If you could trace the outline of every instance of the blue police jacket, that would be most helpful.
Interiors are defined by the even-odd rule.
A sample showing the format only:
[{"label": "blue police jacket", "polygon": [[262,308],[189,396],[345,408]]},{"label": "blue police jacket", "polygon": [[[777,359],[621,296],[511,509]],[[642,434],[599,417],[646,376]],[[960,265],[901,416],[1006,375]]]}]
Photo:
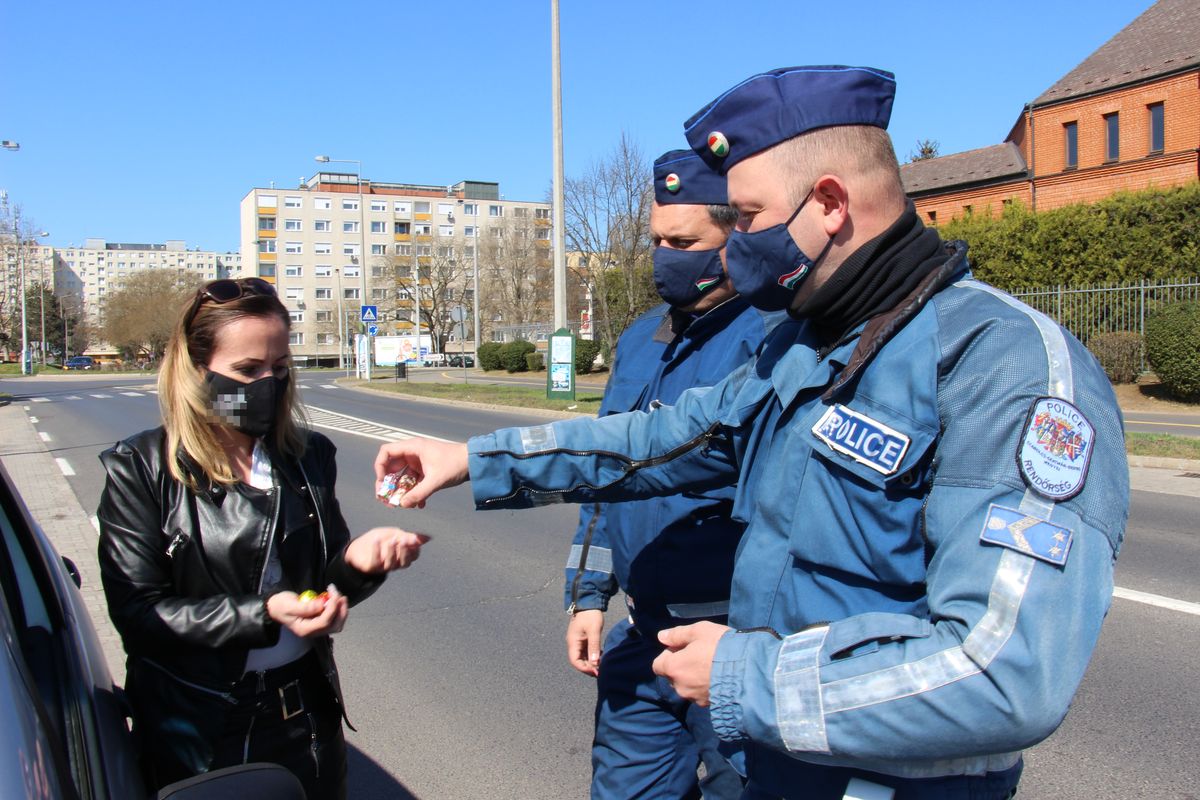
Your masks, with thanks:
[{"label": "blue police jacket", "polygon": [[[608,600],[621,588],[627,593],[636,625],[644,635],[655,636],[658,630],[699,618],[722,617],[727,614],[735,551],[745,526],[731,519],[734,495],[732,485],[627,503],[585,505],[566,566],[565,603],[569,609],[607,609]],[[784,317],[780,314],[763,314],[737,296],[694,318],[679,334],[673,333],[671,307],[665,303],[638,317],[619,338],[613,369],[599,411],[600,417],[627,411],[650,411],[660,406],[673,404],[686,389],[715,384],[752,357],[769,329]]]},{"label": "blue police jacket", "polygon": [[720,738],[745,746],[751,784],[778,796],[827,796],[811,788],[857,769],[905,780],[995,774],[1018,765],[1021,750],[1048,736],[1061,721],[1085,670],[1111,600],[1113,565],[1123,537],[1130,493],[1121,417],[1108,379],[1089,352],[1054,322],[1003,293],[969,278],[964,243],[953,243],[945,283],[873,352],[848,341],[821,359],[809,323],[788,320],[771,331],[758,356],[715,387],[689,390],[670,408],[498,432],[469,440],[470,474],[478,508],[525,507],[547,501],[587,502],[706,490],[736,482],[735,515],[749,523],[736,559],[729,625],[716,650],[710,682],[712,721]]}]

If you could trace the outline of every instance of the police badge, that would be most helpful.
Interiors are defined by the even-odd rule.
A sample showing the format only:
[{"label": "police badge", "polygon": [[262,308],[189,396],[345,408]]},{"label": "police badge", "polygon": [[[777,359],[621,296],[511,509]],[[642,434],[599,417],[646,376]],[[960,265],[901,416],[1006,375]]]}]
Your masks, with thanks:
[{"label": "police badge", "polygon": [[1026,420],[1017,455],[1019,470],[1027,485],[1036,492],[1054,501],[1068,500],[1078,494],[1083,488],[1090,462],[1095,429],[1079,409],[1064,399],[1044,396],[1033,403]]}]

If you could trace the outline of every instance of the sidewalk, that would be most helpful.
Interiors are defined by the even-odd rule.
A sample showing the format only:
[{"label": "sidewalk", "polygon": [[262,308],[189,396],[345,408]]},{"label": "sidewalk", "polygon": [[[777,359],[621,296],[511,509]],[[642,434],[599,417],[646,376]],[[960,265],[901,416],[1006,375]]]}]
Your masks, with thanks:
[{"label": "sidewalk", "polygon": [[39,524],[59,554],[75,562],[82,579],[81,593],[98,635],[110,670],[116,683],[123,684],[125,656],[119,637],[109,618],[101,585],[97,551],[97,532],[54,459],[47,449],[21,405],[11,404],[0,408],[0,457],[30,513]]}]

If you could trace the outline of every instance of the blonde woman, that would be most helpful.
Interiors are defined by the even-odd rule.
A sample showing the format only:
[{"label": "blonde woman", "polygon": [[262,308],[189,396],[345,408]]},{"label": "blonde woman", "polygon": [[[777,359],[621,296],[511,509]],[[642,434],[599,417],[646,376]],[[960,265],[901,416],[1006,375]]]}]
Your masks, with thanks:
[{"label": "blonde woman", "polygon": [[102,577],[110,613],[128,655],[126,687],[148,777],[156,787],[219,767],[254,761],[280,763],[298,775],[310,800],[345,797],[346,754],[342,730],[342,702],[330,637],[344,626],[350,606],[375,591],[389,571],[411,565],[428,537],[391,528],[375,528],[352,540],[335,496],[335,448],[325,436],[300,427],[295,388],[290,380],[289,315],[270,283],[254,278],[212,281],[199,289],[173,332],[158,379],[163,425],[124,440],[100,456],[108,476],[98,511]]}]

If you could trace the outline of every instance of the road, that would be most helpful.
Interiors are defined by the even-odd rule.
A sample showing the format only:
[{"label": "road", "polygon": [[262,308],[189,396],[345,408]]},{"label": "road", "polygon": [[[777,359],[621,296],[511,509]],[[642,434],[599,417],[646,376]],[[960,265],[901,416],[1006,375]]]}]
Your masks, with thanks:
[{"label": "road", "polygon": [[[434,498],[425,511],[393,511],[372,501],[372,460],[379,441],[412,431],[457,440],[501,426],[545,421],[535,413],[487,411],[338,389],[326,373],[301,374],[302,391],[315,420],[339,447],[339,494],[352,531],[390,523],[428,532],[434,537],[416,567],[395,575],[375,597],[353,611],[347,630],[338,637],[338,651],[352,722],[351,798],[581,798],[586,796],[591,714],[591,681],[569,670],[563,657],[562,566],[574,525],[574,509],[556,505],[528,512],[470,512],[469,490],[463,486]],[[1116,570],[1120,587],[1180,601],[1193,613],[1115,598],[1097,651],[1067,721],[1053,737],[1029,751],[1021,796],[1067,798],[1195,798],[1200,774],[1194,743],[1200,739],[1200,694],[1194,690],[1195,652],[1200,642],[1200,530],[1200,479],[1191,495],[1134,491],[1125,547]],[[0,392],[19,394],[51,454],[67,463],[69,485],[85,509],[94,509],[104,480],[96,454],[122,436],[157,423],[156,401],[146,378],[0,381]],[[1064,609],[1028,609],[1027,613],[1061,614],[1063,625],[1072,624]]]}]

